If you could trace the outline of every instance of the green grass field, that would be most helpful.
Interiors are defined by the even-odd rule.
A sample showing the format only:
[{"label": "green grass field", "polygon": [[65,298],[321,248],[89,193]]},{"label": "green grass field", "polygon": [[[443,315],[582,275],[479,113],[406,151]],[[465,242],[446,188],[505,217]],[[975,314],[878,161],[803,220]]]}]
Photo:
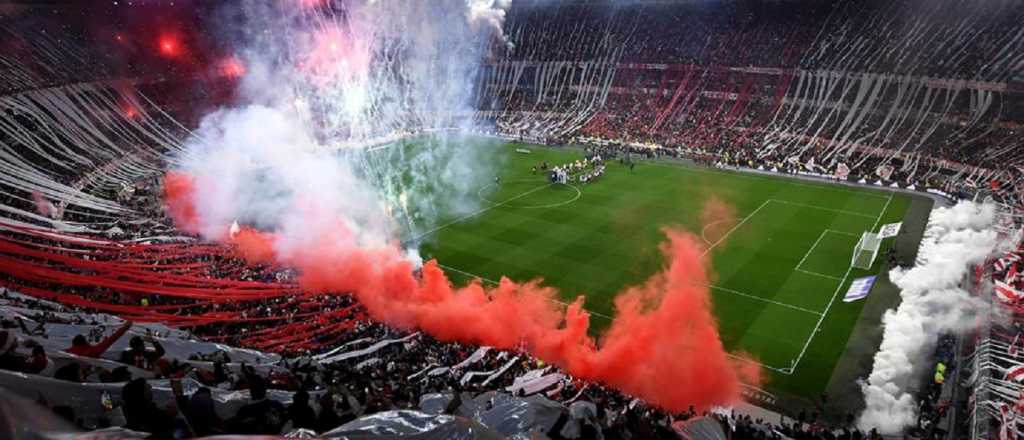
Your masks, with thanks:
[{"label": "green grass field", "polygon": [[[730,350],[753,354],[769,373],[767,390],[812,400],[825,389],[865,302],[842,303],[842,297],[852,279],[879,272],[882,257],[870,271],[849,269],[852,252],[861,232],[903,219],[912,196],[887,191],[846,187],[743,173],[712,170],[669,161],[641,161],[633,172],[616,162],[609,162],[607,172],[599,181],[584,185],[550,185],[543,174],[531,174],[530,167],[543,161],[559,165],[582,157],[582,151],[492,142],[495,154],[502,157],[501,183],[476,188],[482,208],[473,214],[451,217],[423,231],[422,255],[438,260],[458,284],[476,276],[490,283],[504,275],[518,281],[541,277],[546,285],[557,286],[567,300],[584,294],[596,327],[607,326],[613,313],[612,298],[625,286],[641,283],[664,264],[657,245],[666,239],[660,229],[667,225],[687,229],[707,241],[712,257],[712,299],[724,344]],[[709,197],[716,197],[731,205],[734,215],[704,229],[700,213]],[[515,153],[515,148],[529,148],[530,154]]]}]

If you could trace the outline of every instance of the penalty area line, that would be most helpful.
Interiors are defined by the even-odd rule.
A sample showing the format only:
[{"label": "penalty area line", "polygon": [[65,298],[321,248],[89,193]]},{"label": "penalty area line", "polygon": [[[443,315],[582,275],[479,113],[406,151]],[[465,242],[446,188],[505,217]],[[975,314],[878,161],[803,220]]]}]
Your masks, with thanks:
[{"label": "penalty area line", "polygon": [[702,256],[706,256],[710,251],[721,243],[730,235],[741,226],[747,222],[765,206],[771,201],[767,200],[757,208],[745,217],[737,224],[729,230],[717,240],[706,248],[702,254]]},{"label": "penalty area line", "polygon": [[830,233],[833,233],[847,236],[857,238],[861,237],[860,236],[860,235],[848,232],[830,229],[825,230]]},{"label": "penalty area line", "polygon": [[842,278],[803,269],[802,266],[820,243],[826,234],[833,232],[837,232],[825,228],[819,236],[816,241],[812,244],[811,248],[807,251],[794,270],[797,272],[820,277],[839,281]]},{"label": "penalty area line", "polygon": [[[726,352],[726,356],[739,361],[756,365],[766,369],[774,371],[781,374],[790,375],[793,373],[792,368],[783,368],[771,366],[749,358]],[[496,281],[449,266],[438,263],[438,266],[446,270],[458,273],[467,276],[479,279],[489,284],[498,285]],[[590,314],[612,321],[615,319],[610,316],[584,309]],[[569,304],[559,300],[553,299],[551,300],[562,305],[568,306]]]},{"label": "penalty area line", "polygon": [[824,236],[827,234],[828,230],[827,229],[823,231],[805,254],[796,267],[796,271],[801,271],[801,268],[804,263],[818,245]]},{"label": "penalty area line", "polygon": [[752,364],[757,365],[763,368],[771,370],[781,374],[791,375],[793,371],[789,368],[783,368],[771,366],[752,359],[751,359],[736,355],[732,353],[726,352],[726,356],[733,359],[743,362]]},{"label": "penalty area line", "polygon": [[823,313],[798,306],[793,305],[758,296],[719,286],[707,284],[706,287],[713,290],[717,290],[753,300],[775,305],[786,308],[818,316],[819,316]]},{"label": "penalty area line", "polygon": [[810,275],[828,279],[839,281],[844,280],[838,277],[819,273],[798,268],[794,271]]},{"label": "penalty area line", "polygon": [[[780,373],[780,375],[793,375],[793,367],[782,368],[766,364],[756,360],[726,352],[725,355],[742,362],[752,363],[761,367]],[[491,284],[498,285],[498,281],[471,273],[464,270],[438,263],[437,267],[472,277]],[[612,317],[604,314],[584,309],[591,314],[609,320],[614,320]],[[568,303],[554,299],[550,300],[567,307]],[[707,285],[711,289],[722,289],[713,287],[713,285]],[[816,313],[808,310],[804,310],[812,313]]]},{"label": "penalty area line", "polygon": [[771,199],[772,202],[789,205],[805,208],[814,209],[826,212],[831,212],[835,213],[872,219],[877,218],[873,215],[865,214],[858,212],[824,207],[792,201],[776,199]]}]

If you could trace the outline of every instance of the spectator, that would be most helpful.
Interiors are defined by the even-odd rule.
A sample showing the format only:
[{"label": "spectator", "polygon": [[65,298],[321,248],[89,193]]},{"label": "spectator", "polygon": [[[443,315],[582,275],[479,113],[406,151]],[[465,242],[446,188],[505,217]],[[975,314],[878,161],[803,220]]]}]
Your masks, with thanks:
[{"label": "spectator", "polygon": [[173,415],[173,411],[161,409],[153,402],[151,386],[142,378],[130,381],[122,388],[123,410],[127,428],[150,433],[157,438],[172,438],[176,423]]},{"label": "spectator", "polygon": [[70,423],[75,425],[79,425],[80,423],[75,414],[74,409],[69,406],[65,405],[59,405],[52,408],[53,413],[62,419]]},{"label": "spectator", "polygon": [[317,420],[317,432],[325,432],[330,430],[345,423],[347,420],[341,418],[336,412],[335,407],[334,395],[331,393],[325,393],[320,400],[321,411]]},{"label": "spectator", "polygon": [[9,331],[4,330],[0,332],[0,369],[16,371],[22,371],[25,363],[25,359],[17,354],[15,350],[19,342],[17,336]]},{"label": "spectator", "polygon": [[241,408],[229,423],[232,433],[275,435],[279,433],[288,415],[288,411],[280,402],[266,398],[267,389],[265,380],[259,376],[253,376],[249,381],[251,402]]},{"label": "spectator", "polygon": [[207,436],[216,434],[222,432],[223,428],[223,423],[215,411],[215,406],[211,391],[208,387],[200,387],[190,398],[186,407],[185,413],[193,432],[197,436]]},{"label": "spectator", "polygon": [[121,366],[115,368],[108,373],[104,375],[103,380],[105,382],[117,383],[130,381],[132,379],[132,375],[127,366]]},{"label": "spectator", "polygon": [[16,317],[19,327],[25,335],[46,337],[46,332],[45,325],[43,321],[38,322],[34,328],[30,330],[26,325],[23,319],[19,316],[20,317]]},{"label": "spectator", "polygon": [[308,403],[309,395],[304,389],[301,389],[293,395],[293,402],[288,408],[288,414],[292,421],[293,428],[302,428],[315,430],[317,422],[317,416],[314,410]]},{"label": "spectator", "polygon": [[95,345],[89,344],[85,336],[80,334],[75,336],[72,341],[72,346],[66,350],[69,353],[84,357],[99,358],[115,342],[129,330],[132,325],[131,321],[126,321],[120,328],[97,344]]},{"label": "spectator", "polygon": [[[122,363],[148,370],[152,370],[165,353],[165,351],[161,344],[148,335],[145,339],[139,336],[134,336],[130,341],[129,346],[130,348],[122,352],[120,359]],[[145,341],[151,342],[154,350],[150,350],[145,347]]]},{"label": "spectator", "polygon": [[53,377],[56,379],[65,381],[82,383],[87,381],[87,377],[90,371],[86,367],[76,362],[72,362],[56,370]]},{"label": "spectator", "polygon": [[47,376],[51,376],[56,372],[56,367],[54,363],[46,354],[43,346],[36,344],[32,347],[32,351],[31,355],[25,364],[24,371],[27,373]]}]

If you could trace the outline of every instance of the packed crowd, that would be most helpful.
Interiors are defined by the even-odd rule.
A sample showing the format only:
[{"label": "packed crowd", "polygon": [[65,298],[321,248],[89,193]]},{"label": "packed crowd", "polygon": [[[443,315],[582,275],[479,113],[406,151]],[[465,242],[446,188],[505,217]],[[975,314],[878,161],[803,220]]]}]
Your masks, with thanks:
[{"label": "packed crowd", "polygon": [[955,425],[958,434],[980,437],[1009,438],[1019,435],[1020,418],[1024,413],[1024,389],[1020,384],[1024,374],[1024,361],[1020,356],[1024,349],[1024,280],[1020,273],[1024,256],[1024,241],[1019,234],[1023,221],[1020,210],[1005,218],[1004,224],[1007,241],[1015,244],[980,267],[975,275],[977,287],[992,283],[995,294],[992,299],[992,321],[987,325],[979,326],[972,338],[964,345],[965,359],[962,376],[967,378],[960,383],[963,396],[953,401],[955,410],[969,415]]},{"label": "packed crowd", "polygon": [[[852,430],[827,430],[815,416],[775,423],[730,413],[698,413],[693,409],[672,415],[602,386],[573,379],[523,353],[501,351],[438,341],[424,334],[399,331],[363,320],[332,348],[286,357],[247,352],[221,345],[212,348],[179,331],[153,324],[139,325],[6,291],[0,297],[8,311],[0,321],[0,369],[76,383],[111,384],[96,402],[64,404],[61,393],[46,385],[35,388],[37,401],[50,405],[53,412],[87,430],[115,426],[152,433],[158,438],[184,438],[225,433],[244,434],[280,434],[302,428],[322,434],[367,414],[407,409],[468,416],[465,400],[496,402],[493,391],[521,397],[532,393],[568,407],[576,403],[592,409],[581,417],[559,409],[555,422],[544,427],[549,438],[678,438],[674,426],[700,416],[713,417],[732,438],[860,439],[873,437]],[[0,385],[13,380],[0,375]],[[248,390],[229,398],[225,393]],[[570,422],[578,429],[565,430]],[[67,330],[83,330],[73,336]]]},{"label": "packed crowd", "polygon": [[[622,63],[673,63],[718,66],[841,70],[1004,81],[1024,79],[1021,72],[1005,69],[1021,56],[1018,51],[1003,63],[989,63],[1000,54],[1021,46],[1013,36],[1020,28],[1023,12],[1011,2],[997,2],[980,9],[949,1],[884,2],[825,1],[802,4],[797,9],[786,3],[744,2],[724,2],[709,4],[644,3],[610,8],[603,4],[583,2],[545,3],[514,8],[509,12],[506,25],[513,47],[506,55],[510,59],[532,61],[604,59],[611,50],[620,47]],[[922,18],[911,28],[890,17],[906,15]],[[949,38],[927,38],[942,33]]]},{"label": "packed crowd", "polygon": [[[159,178],[140,179],[127,186],[91,185],[87,171],[37,159],[38,171],[63,184],[118,203],[132,213],[123,217],[75,205],[59,211],[61,220],[102,228],[103,239],[138,242],[181,241],[183,248],[163,247],[137,264],[161,269],[165,281],[257,283],[276,292],[271,297],[218,300],[155,294],[126,294],[106,285],[64,285],[0,270],[2,311],[0,321],[0,378],[8,385],[48,384],[23,392],[85,430],[117,425],[154,434],[163,439],[228,433],[279,434],[303,428],[322,434],[363,416],[391,410],[411,409],[469,416],[472,401],[493,409],[501,396],[541,396],[561,405],[554,420],[540,430],[552,438],[676,438],[679,424],[709,416],[733,439],[862,439],[878,435],[829,426],[818,413],[776,422],[728,413],[688,411],[672,415],[604,386],[574,379],[524,353],[442,342],[421,334],[369,322],[362,307],[345,293],[306,295],[294,291],[294,273],[284,268],[254,266],[222,248],[180,251],[197,243],[177,232],[162,213]],[[688,158],[712,166],[755,168],[791,173],[814,172],[855,181],[914,184],[955,193],[987,186],[988,182],[970,182],[972,176],[930,170],[916,174],[904,159],[888,160],[873,154],[852,155],[846,162],[822,160],[826,148],[849,124],[839,117],[819,122],[812,112],[797,112],[786,125],[820,127],[809,142],[798,131],[768,130],[795,78],[791,73],[765,75],[724,71],[713,66],[827,69],[1004,81],[1020,80],[990,58],[1016,43],[1006,39],[1020,28],[1020,8],[981,10],[966,27],[950,2],[936,2],[925,10],[936,20],[891,44],[892,24],[881,18],[912,6],[876,1],[862,14],[853,2],[821,2],[793,13],[784,5],[732,2],[718,8],[639,6],[608,12],[581,3],[512,10],[508,27],[515,44],[507,59],[535,61],[590,60],[669,63],[710,67],[658,72],[625,68],[607,85],[614,88],[585,122],[571,121],[572,135],[601,140],[588,146],[588,159],[552,168],[552,172],[586,183],[602,176],[605,161],[662,157]],[[920,124],[894,127],[892,139],[910,139],[920,126],[936,126],[926,152],[936,158],[1000,168],[1014,175],[1002,187],[1012,189],[1023,174],[987,153],[994,147],[1012,150],[1020,126],[998,123],[975,125],[970,114],[953,112],[946,122],[925,114]],[[935,353],[936,371],[921,389],[922,416],[913,433],[922,438],[939,437],[937,426],[950,407],[942,382],[957,369],[953,340],[943,335]],[[506,115],[528,111],[544,115],[519,132],[542,127],[576,103],[540,101],[515,89],[500,107]],[[41,210],[33,193],[2,183],[0,197],[6,219],[35,223],[26,213]],[[65,242],[5,228],[4,243],[73,257]],[[72,82],[78,67],[71,66],[48,81],[3,82],[0,90],[15,91]],[[63,384],[90,384],[75,390],[103,390],[99,398],[81,404],[50,387],[52,379]],[[948,40],[936,39],[910,54],[900,46],[935,27],[956,28]],[[864,126],[850,136],[861,140],[888,126],[886,114],[876,111],[864,113]],[[136,249],[98,252],[94,265],[139,259]],[[1015,357],[1019,328],[999,328],[997,341]],[[1008,294],[1021,291],[1020,279],[1005,266],[999,273]],[[1009,404],[985,409],[995,415],[1017,410],[1016,396],[1000,397]],[[1007,116],[1021,116],[1020,104],[1011,97],[1002,102]],[[36,125],[23,114],[4,114],[17,127]],[[821,34],[822,26],[856,29],[860,32]],[[880,107],[892,107],[897,92],[883,92]],[[1019,193],[1005,190],[1001,196],[1019,206]],[[35,296],[78,301],[76,306],[43,300]],[[24,264],[40,261],[7,249]],[[144,158],[154,169],[167,166],[158,158]],[[573,405],[593,409],[575,415]],[[90,77],[102,78],[110,74],[102,69]],[[142,322],[169,321],[172,327]],[[4,79],[24,77],[15,71]],[[0,142],[13,138],[0,132]]]}]

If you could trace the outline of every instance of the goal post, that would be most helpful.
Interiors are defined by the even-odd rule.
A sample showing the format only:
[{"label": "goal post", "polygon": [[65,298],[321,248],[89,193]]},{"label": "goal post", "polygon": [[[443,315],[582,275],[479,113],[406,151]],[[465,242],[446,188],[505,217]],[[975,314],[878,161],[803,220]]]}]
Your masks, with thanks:
[{"label": "goal post", "polygon": [[851,266],[856,268],[865,270],[870,269],[876,258],[879,251],[882,240],[878,234],[869,231],[865,231],[859,240],[854,250],[852,259]]},{"label": "goal post", "polygon": [[902,222],[896,222],[882,225],[877,232],[865,231],[860,238],[854,250],[851,263],[852,267],[865,270],[869,270],[875,261],[880,250],[881,244],[884,239],[896,237],[900,232],[902,226]]}]

